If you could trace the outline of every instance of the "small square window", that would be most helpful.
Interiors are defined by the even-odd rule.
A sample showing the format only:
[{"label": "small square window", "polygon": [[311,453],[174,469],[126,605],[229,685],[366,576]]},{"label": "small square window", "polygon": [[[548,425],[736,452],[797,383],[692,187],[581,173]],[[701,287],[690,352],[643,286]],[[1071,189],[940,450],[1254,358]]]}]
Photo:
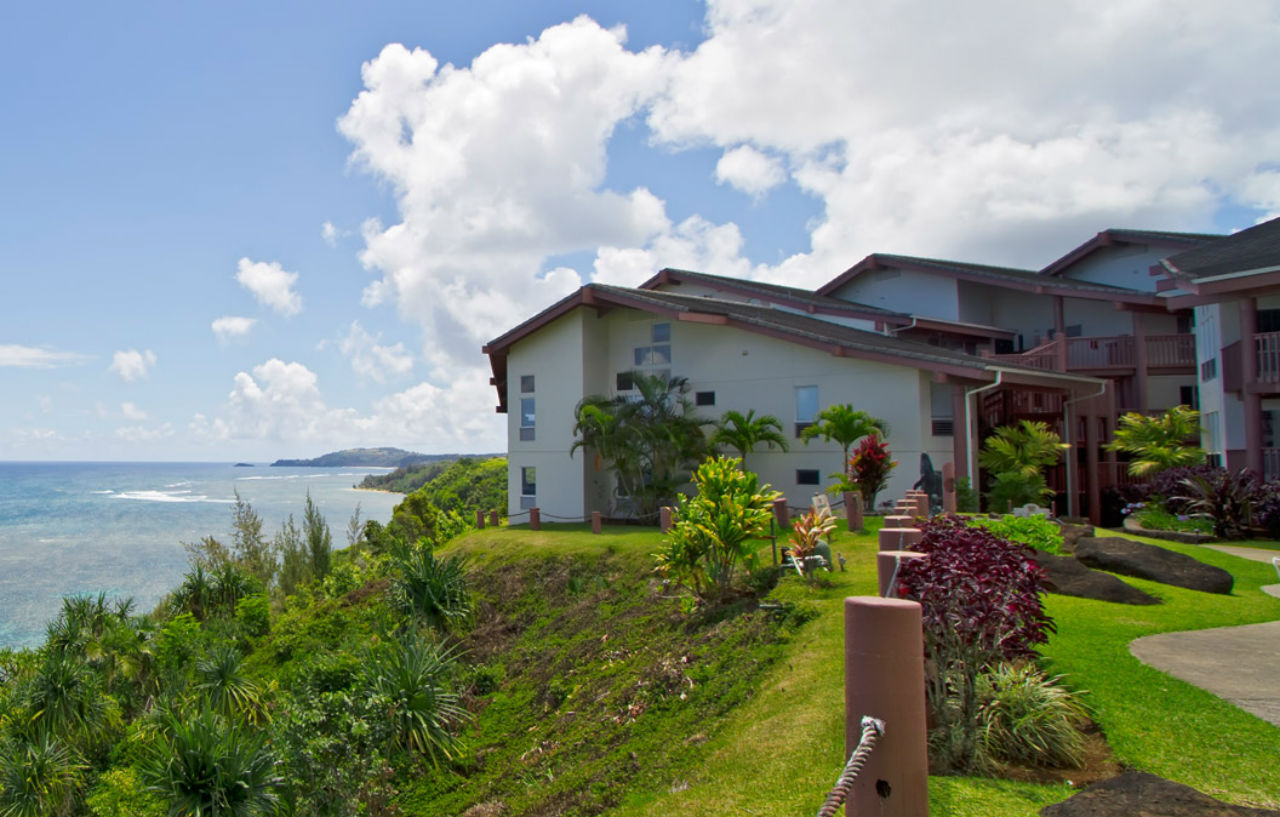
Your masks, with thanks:
[{"label": "small square window", "polygon": [[536,496],[536,467],[521,467],[521,496]]},{"label": "small square window", "polygon": [[634,348],[634,365],[638,367],[650,365],[649,364],[652,347],[648,346]]},{"label": "small square window", "polygon": [[796,474],[796,483],[799,485],[820,485],[820,473],[818,469],[797,469]]},{"label": "small square window", "polygon": [[652,346],[650,355],[651,365],[659,366],[660,365],[669,365],[671,362],[671,346],[668,344]]},{"label": "small square window", "polygon": [[615,377],[615,391],[628,391],[634,388],[633,378],[631,372],[618,372]]},{"label": "small square window", "polygon": [[669,343],[671,338],[671,327],[669,323],[656,323],[652,326],[651,341],[656,344],[663,343]]},{"label": "small square window", "polygon": [[519,431],[519,440],[523,442],[534,441],[536,440],[536,429],[533,427],[522,427]]},{"label": "small square window", "polygon": [[695,405],[700,406],[715,406],[715,391],[699,391],[695,393]]},{"label": "small square window", "polygon": [[520,379],[520,389],[521,393],[533,393],[535,390],[535,375],[522,375]]}]

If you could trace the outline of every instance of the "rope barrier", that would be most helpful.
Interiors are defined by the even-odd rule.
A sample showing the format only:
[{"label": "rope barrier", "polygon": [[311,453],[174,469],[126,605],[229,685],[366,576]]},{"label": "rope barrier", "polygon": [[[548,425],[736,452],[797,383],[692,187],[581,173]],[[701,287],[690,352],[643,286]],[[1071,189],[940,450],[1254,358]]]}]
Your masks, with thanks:
[{"label": "rope barrier", "polygon": [[844,803],[858,775],[879,738],[884,734],[886,725],[884,721],[865,715],[861,720],[862,732],[859,743],[851,755],[847,764],[823,805],[818,812],[818,817],[835,817],[837,811]]}]

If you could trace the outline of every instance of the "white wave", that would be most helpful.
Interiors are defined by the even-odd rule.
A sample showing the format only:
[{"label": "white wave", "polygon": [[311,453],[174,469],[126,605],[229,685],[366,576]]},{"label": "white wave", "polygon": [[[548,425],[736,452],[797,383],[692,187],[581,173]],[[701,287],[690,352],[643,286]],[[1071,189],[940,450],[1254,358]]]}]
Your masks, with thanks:
[{"label": "white wave", "polygon": [[192,485],[193,483],[190,481],[179,481],[181,482],[172,483],[165,486],[165,488],[179,488]]},{"label": "white wave", "polygon": [[177,491],[140,490],[142,491],[127,491],[116,494],[114,498],[154,502],[187,503],[199,502],[210,503],[231,504],[235,500],[215,498],[203,495],[192,494],[189,490]]},{"label": "white wave", "polygon": [[97,490],[88,492],[95,495],[110,495],[114,493],[114,490]]}]

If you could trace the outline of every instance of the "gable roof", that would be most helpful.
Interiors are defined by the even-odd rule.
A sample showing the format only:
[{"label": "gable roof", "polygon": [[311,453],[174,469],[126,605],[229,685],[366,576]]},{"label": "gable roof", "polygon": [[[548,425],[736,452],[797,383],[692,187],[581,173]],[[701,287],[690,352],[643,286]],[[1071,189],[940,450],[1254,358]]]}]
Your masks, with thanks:
[{"label": "gable roof", "polygon": [[578,307],[608,308],[619,307],[636,309],[681,321],[725,325],[821,350],[837,357],[868,359],[930,370],[980,382],[990,382],[1000,377],[1009,382],[1049,388],[1067,389],[1102,386],[1103,380],[1007,364],[890,335],[884,335],[785,310],[701,296],[686,296],[667,292],[589,284],[483,346],[482,351],[490,357],[493,376],[490,383],[499,389],[499,412],[507,411],[506,357],[511,346]]},{"label": "gable roof", "polygon": [[817,294],[830,295],[859,275],[872,270],[894,268],[938,274],[957,279],[1039,294],[1049,294],[1156,305],[1159,301],[1155,296],[1123,287],[1056,277],[1045,277],[1032,270],[994,266],[938,259],[876,253],[868,256],[817,290]]},{"label": "gable roof", "polygon": [[1118,228],[1107,228],[1041,269],[1039,275],[1058,276],[1068,268],[1098,251],[1117,244],[1136,244],[1162,247],[1173,251],[1194,248],[1220,238],[1222,234],[1161,231]]},{"label": "gable roof", "polygon": [[718,291],[731,292],[793,307],[811,314],[845,315],[905,325],[911,322],[910,315],[876,306],[826,296],[807,289],[758,281],[746,280],[680,269],[665,268],[638,286],[642,290],[655,290],[662,285],[688,283],[702,284]]},{"label": "gable roof", "polygon": [[1181,281],[1200,282],[1220,276],[1247,276],[1280,270],[1280,218],[1275,218],[1196,248],[1182,252],[1162,260],[1152,273],[1163,273]]}]

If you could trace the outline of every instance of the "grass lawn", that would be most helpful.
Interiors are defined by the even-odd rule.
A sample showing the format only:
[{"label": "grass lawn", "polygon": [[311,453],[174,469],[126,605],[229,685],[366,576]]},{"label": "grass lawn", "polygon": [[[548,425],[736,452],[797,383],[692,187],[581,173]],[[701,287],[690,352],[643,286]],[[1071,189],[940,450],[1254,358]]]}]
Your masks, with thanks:
[{"label": "grass lawn", "polygon": [[[1131,579],[1135,585],[1166,600],[1164,605],[1140,608],[1050,595],[1048,606],[1060,629],[1044,651],[1053,672],[1066,674],[1069,686],[1088,691],[1087,701],[1122,764],[1180,781],[1228,801],[1258,805],[1280,806],[1280,769],[1275,764],[1280,729],[1192,686],[1143,665],[1129,654],[1127,645],[1133,638],[1152,633],[1250,623],[1280,618],[1280,601],[1257,591],[1260,585],[1277,581],[1270,564],[1250,562],[1201,547],[1160,544],[1230,570],[1237,579],[1233,596],[1214,596]],[[811,587],[788,577],[774,593],[779,599],[814,605],[820,614],[797,632],[789,657],[769,673],[759,694],[732,714],[706,745],[703,762],[665,791],[638,793],[608,813],[621,817],[662,814],[701,815],[791,815],[815,812],[843,766],[843,601],[846,596],[875,594],[876,536],[839,533],[834,549],[848,557],[848,572],[831,574],[826,587]],[[1074,793],[1066,784],[1046,785],[974,778],[930,777],[930,801],[933,815],[1029,815]]]}]

